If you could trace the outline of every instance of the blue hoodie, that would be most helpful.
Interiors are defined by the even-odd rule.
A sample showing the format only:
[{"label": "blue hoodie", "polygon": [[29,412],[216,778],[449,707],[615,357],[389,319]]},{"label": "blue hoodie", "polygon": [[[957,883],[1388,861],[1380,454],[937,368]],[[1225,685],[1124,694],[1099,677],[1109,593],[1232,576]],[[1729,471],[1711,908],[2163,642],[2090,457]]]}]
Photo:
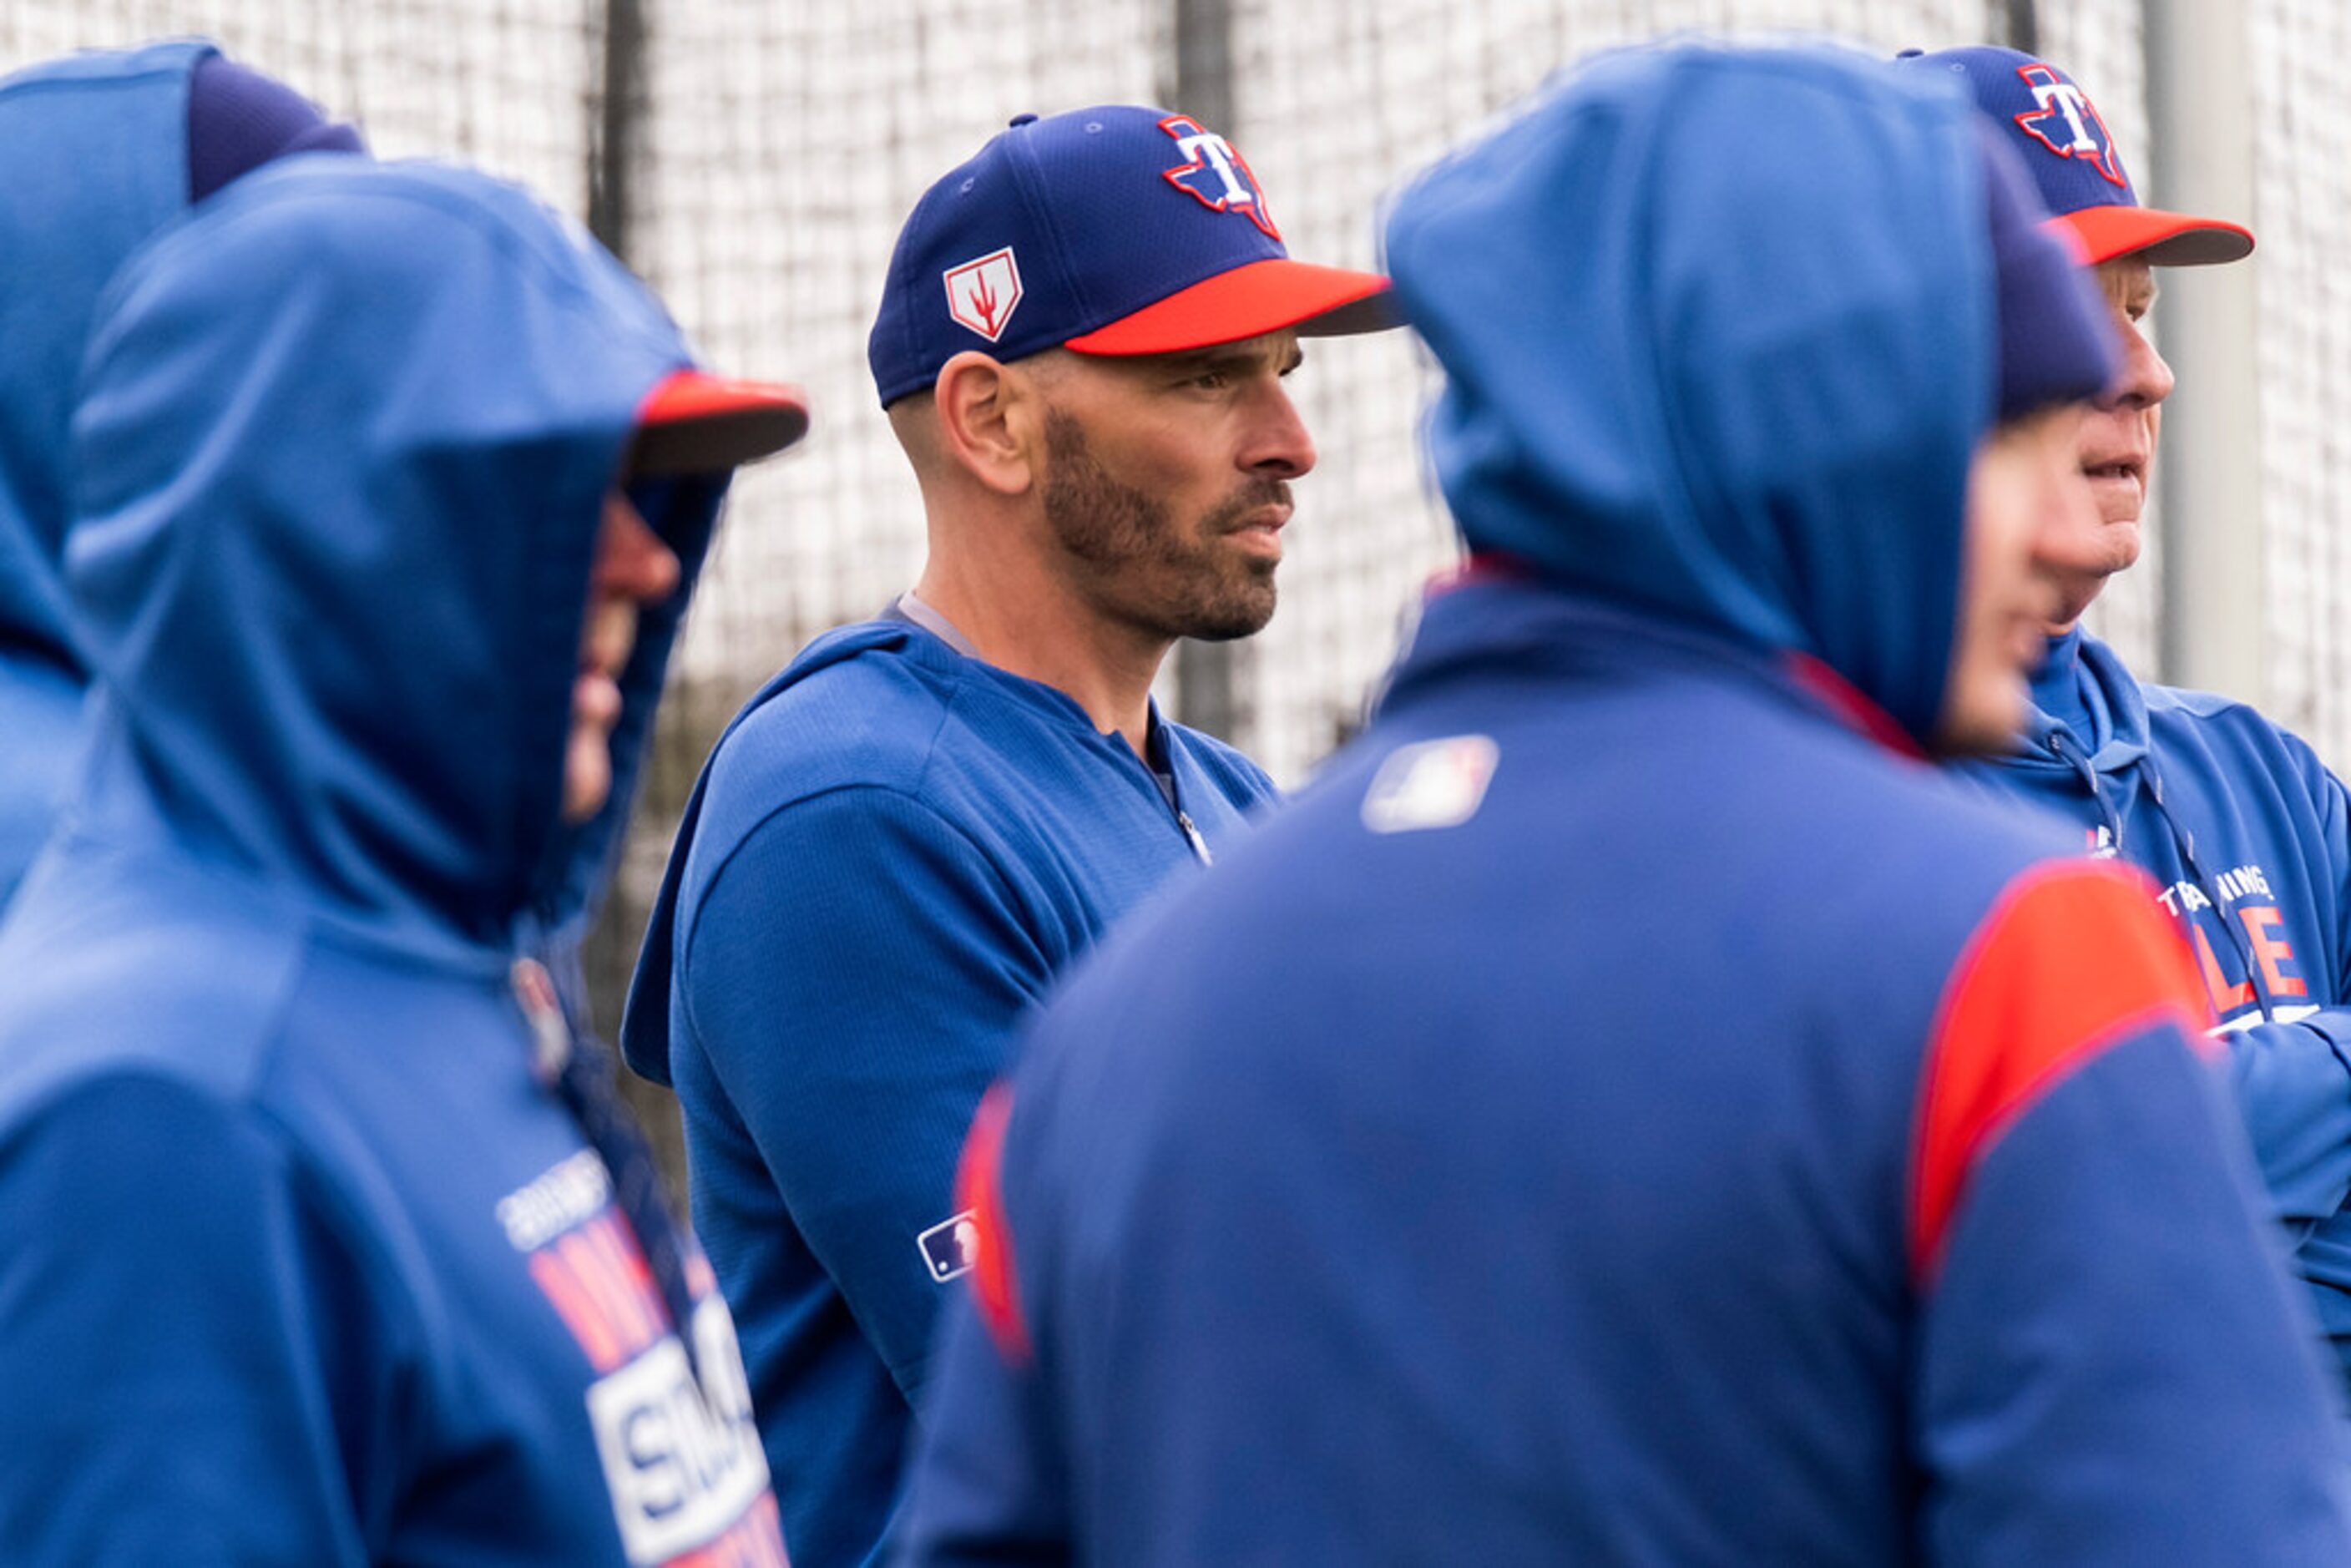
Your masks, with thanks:
[{"label": "blue hoodie", "polygon": [[937,1305],[963,1267],[952,1186],[957,1148],[1022,1012],[1123,913],[1236,840],[1246,810],[1275,794],[1262,771],[1218,741],[1152,716],[1173,800],[1121,737],[1102,734],[1064,693],[991,666],[897,615],[821,636],[749,703],[720,739],[688,806],[648,931],[622,1036],[632,1066],[676,1089],[685,1120],[695,1222],[737,1319],[789,1538],[801,1567],[865,1562],[879,1552],[894,1507]]},{"label": "blue hoodie", "polygon": [[123,53],[91,53],[37,67],[0,80],[0,149],[8,150],[8,177],[0,183],[0,255],[6,257],[7,286],[0,293],[0,906],[47,832],[78,738],[86,672],[68,626],[59,572],[67,513],[64,463],[73,393],[94,301],[120,265],[143,240],[188,206],[187,108],[189,75],[214,49],[198,41],[173,41]]},{"label": "blue hoodie", "polygon": [[[246,179],[144,249],[101,300],[72,431],[71,600],[99,683],[89,753],[65,818],[0,928],[0,1556],[11,1562],[527,1563],[782,1562],[775,1514],[725,1311],[704,1279],[690,1363],[627,1210],[629,1170],[607,1167],[541,1070],[569,1089],[569,1024],[516,967],[539,936],[574,922],[616,845],[684,596],[646,610],[625,674],[611,800],[590,822],[558,827],[565,746],[598,522],[646,392],[689,357],[667,317],[611,258],[524,193],[465,171],[303,156]],[[631,495],[694,577],[721,486],[633,485]]]},{"label": "blue hoodie", "polygon": [[1448,374],[1427,439],[1464,537],[1520,563],[1436,597],[1373,725],[1301,799],[1205,879],[1116,933],[1050,1007],[967,1155],[978,1307],[950,1319],[908,1523],[911,1563],[2335,1563],[2351,1544],[2314,1341],[2262,1224],[2217,1074],[2201,1058],[2192,968],[2132,874],[2061,856],[2065,838],[1923,766],[1905,745],[1934,723],[1952,643],[1965,474],[1991,408],[1983,163],[1966,103],[1856,57],[1684,47],[1608,57],[1404,195],[1387,234],[1399,299]]},{"label": "blue hoodie", "polygon": [[2021,751],[1971,767],[1969,772],[1999,790],[2059,812],[2078,823],[2082,848],[2141,867],[2156,879],[2161,906],[2189,938],[2213,1012],[2229,1044],[2231,1077],[2276,1215],[2304,1239],[2295,1260],[2351,1379],[2351,1216],[2342,1208],[2351,1184],[2351,814],[2344,788],[2303,741],[2241,703],[2207,694],[2138,684],[2110,648],[2076,628],[2055,640],[2034,685],[2034,711]]},{"label": "blue hoodie", "polygon": [[[47,832],[78,745],[87,671],[66,619],[59,568],[66,529],[68,426],[93,306],[110,276],[142,241],[186,209],[200,178],[222,183],[286,150],[284,138],[354,151],[360,145],[348,127],[328,125],[287,89],[233,66],[202,40],[174,40],[126,50],[89,52],[27,68],[0,80],[0,157],[9,173],[0,187],[0,256],[6,258],[7,285],[0,298],[0,904],[2,907]],[[200,177],[191,141],[194,82],[237,78],[209,99],[215,113],[243,114],[232,123],[213,123]]]}]

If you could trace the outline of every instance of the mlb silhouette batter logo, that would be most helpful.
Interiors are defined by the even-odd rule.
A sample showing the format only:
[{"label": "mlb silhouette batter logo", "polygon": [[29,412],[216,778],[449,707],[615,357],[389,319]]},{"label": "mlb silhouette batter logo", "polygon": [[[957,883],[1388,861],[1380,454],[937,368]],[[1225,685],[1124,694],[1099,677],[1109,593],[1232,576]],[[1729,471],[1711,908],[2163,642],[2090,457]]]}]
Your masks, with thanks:
[{"label": "mlb silhouette batter logo", "polygon": [[2109,183],[2127,189],[2128,183],[2101,116],[2080,88],[2060,78],[2053,68],[2037,63],[2019,68],[2019,74],[2032,92],[2038,109],[2014,116],[2015,124],[2058,157],[2080,160],[2095,168]]},{"label": "mlb silhouette batter logo", "polygon": [[1163,172],[1163,178],[1216,212],[1245,214],[1269,239],[1280,240],[1254,175],[1241,154],[1219,135],[1204,130],[1192,118],[1177,115],[1161,120],[1158,127],[1173,139],[1186,163]]},{"label": "mlb silhouette batter logo", "polygon": [[1012,249],[1008,246],[947,270],[944,275],[951,319],[991,342],[999,341],[1022,295],[1021,280]]},{"label": "mlb silhouette batter logo", "polygon": [[968,1209],[922,1232],[916,1239],[934,1281],[943,1283],[968,1272],[977,1263],[978,1239],[976,1213]]}]

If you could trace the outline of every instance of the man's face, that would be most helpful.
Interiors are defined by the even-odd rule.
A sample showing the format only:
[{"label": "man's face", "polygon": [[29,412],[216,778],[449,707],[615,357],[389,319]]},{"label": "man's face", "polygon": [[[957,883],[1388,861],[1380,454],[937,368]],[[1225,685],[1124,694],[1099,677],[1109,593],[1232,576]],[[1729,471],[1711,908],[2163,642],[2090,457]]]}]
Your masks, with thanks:
[{"label": "man's face", "polygon": [[1122,358],[1065,355],[1047,388],[1044,516],[1067,578],[1106,617],[1156,637],[1225,640],[1255,633],[1274,612],[1281,530],[1292,511],[1288,482],[1311,470],[1315,451],[1281,383],[1301,359],[1294,333],[1286,331],[1199,351]]},{"label": "man's face", "polygon": [[2085,413],[2078,435],[2077,463],[2095,499],[2095,514],[2042,545],[2042,567],[2058,589],[2059,601],[2049,630],[2061,632],[2078,619],[2112,575],[2135,564],[2142,549],[2141,520],[2159,432],[2160,406],[2174,386],[2170,370],[2145,336],[2146,319],[2158,293],[2151,270],[2143,259],[2126,257],[2100,264],[2097,275],[2112,311],[2123,354],[2123,371],[2108,395]]},{"label": "man's face", "polygon": [[2058,591],[2039,562],[2049,540],[2094,525],[2099,502],[2077,459],[2080,426],[2092,413],[2076,403],[1998,426],[1979,446],[1970,473],[1959,626],[1937,741],[1945,753],[1992,753],[2008,748],[2025,719],[2028,677],[2043,655],[2044,627],[2056,610]]},{"label": "man's face", "polygon": [[567,823],[585,822],[601,809],[611,790],[611,736],[622,715],[622,698],[617,683],[633,648],[642,608],[665,601],[677,588],[681,569],[679,561],[623,496],[615,491],[607,497],[598,539],[573,689],[571,723],[565,758],[562,817]]}]

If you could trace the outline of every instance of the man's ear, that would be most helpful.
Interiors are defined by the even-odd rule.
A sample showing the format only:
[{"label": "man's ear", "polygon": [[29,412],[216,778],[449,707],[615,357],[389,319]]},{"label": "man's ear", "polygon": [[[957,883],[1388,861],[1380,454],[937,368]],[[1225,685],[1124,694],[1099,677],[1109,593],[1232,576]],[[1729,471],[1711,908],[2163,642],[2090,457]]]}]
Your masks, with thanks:
[{"label": "man's ear", "polygon": [[991,491],[1009,497],[1026,493],[1041,475],[1040,444],[1042,424],[1036,404],[1036,393],[1018,366],[1008,366],[977,350],[967,350],[955,355],[942,367],[934,387],[944,455]]}]

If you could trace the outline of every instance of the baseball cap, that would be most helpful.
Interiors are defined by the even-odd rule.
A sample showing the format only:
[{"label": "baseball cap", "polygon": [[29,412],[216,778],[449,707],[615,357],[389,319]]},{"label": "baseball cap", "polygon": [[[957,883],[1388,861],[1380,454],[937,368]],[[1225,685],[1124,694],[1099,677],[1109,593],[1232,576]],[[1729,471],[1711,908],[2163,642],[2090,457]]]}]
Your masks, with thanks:
[{"label": "baseball cap", "polygon": [[2063,70],[2034,57],[2001,47],[1979,46],[1934,52],[1905,51],[1900,59],[1917,66],[1946,68],[1963,78],[1974,99],[2021,158],[2048,209],[2078,237],[2091,264],[2133,255],[2158,266],[2199,266],[2237,261],[2252,252],[2255,239],[2240,225],[2142,206],[2105,122],[2085,93]]},{"label": "baseball cap", "polygon": [[624,467],[629,476],[643,477],[719,472],[774,454],[798,442],[810,426],[806,396],[797,388],[782,384],[725,379],[690,369],[674,372],[657,384],[640,407],[636,430]]},{"label": "baseball cap", "polygon": [[972,158],[934,183],[917,204],[899,236],[869,342],[869,361],[883,404],[929,387],[953,354],[976,348],[1008,361],[1059,346],[1094,355],[1140,355],[1204,348],[1291,327],[1307,335],[1340,335],[1396,326],[1385,277],[1290,259],[1261,186],[1238,150],[1190,117],[1155,108],[1109,104],[1047,117],[1019,115]]},{"label": "baseball cap", "polygon": [[199,59],[190,75],[186,117],[190,201],[200,202],[242,175],[278,157],[302,152],[330,151],[364,154],[367,147],[352,125],[329,120],[311,100],[278,80],[216,54]]}]

